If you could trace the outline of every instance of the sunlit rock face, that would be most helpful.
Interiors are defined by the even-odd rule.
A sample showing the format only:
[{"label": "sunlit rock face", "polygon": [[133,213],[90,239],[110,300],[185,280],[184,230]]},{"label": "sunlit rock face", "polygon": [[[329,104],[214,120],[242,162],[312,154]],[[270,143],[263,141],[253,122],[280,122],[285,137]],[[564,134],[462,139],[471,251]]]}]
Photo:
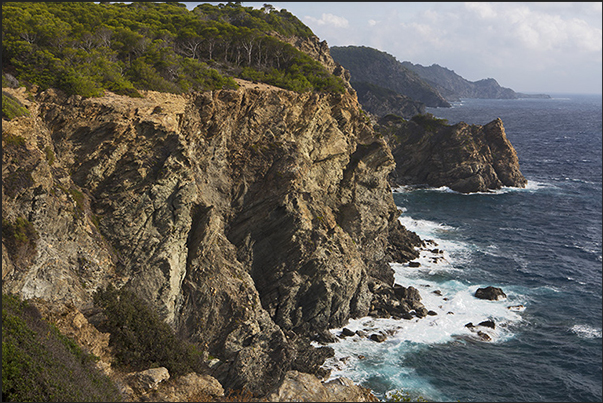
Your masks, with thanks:
[{"label": "sunlit rock face", "polygon": [[369,312],[374,288],[393,287],[393,273],[387,262],[415,259],[420,238],[401,227],[387,178],[395,163],[387,144],[375,134],[360,111],[354,92],[342,95],[291,92],[276,88],[245,83],[240,89],[181,95],[147,92],[140,99],[108,94],[101,98],[65,97],[49,89],[31,100],[11,89],[30,110],[30,115],[3,122],[3,220],[10,224],[29,223],[32,235],[20,244],[3,236],[3,291],[59,303],[71,302],[84,311],[92,306],[92,294],[109,284],[129,288],[150,304],[183,337],[199,343],[222,362],[215,375],[230,388],[246,388],[256,394],[267,393],[288,370],[315,371],[330,352],[309,346],[309,337]]}]

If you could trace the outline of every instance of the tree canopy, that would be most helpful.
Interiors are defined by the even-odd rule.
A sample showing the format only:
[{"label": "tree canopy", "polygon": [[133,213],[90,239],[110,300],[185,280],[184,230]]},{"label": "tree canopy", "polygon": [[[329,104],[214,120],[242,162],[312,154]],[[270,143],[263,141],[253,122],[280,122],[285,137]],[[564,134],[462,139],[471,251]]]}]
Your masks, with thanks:
[{"label": "tree canopy", "polygon": [[45,89],[50,87],[59,88],[69,95],[100,96],[107,90],[120,94],[139,96],[138,90],[152,90],[176,93],[238,87],[233,77],[256,80],[300,92],[310,91],[343,92],[344,86],[340,79],[329,73],[322,65],[291,45],[277,39],[273,34],[306,38],[313,35],[312,31],[286,10],[277,10],[266,3],[261,9],[246,8],[237,2],[217,5],[202,4],[190,11],[181,3],[158,3],[134,2],[129,4],[101,2],[7,2],[2,4],[3,72],[12,74],[20,81]]}]

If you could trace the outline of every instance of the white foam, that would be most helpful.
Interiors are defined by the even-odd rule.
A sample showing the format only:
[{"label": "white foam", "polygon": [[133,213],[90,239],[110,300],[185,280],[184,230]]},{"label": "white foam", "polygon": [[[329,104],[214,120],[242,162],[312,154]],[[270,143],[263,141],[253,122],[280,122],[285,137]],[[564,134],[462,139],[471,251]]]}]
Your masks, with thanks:
[{"label": "white foam", "polygon": [[586,339],[602,338],[602,328],[596,328],[586,325],[574,325],[570,330],[578,336],[578,337]]},{"label": "white foam", "polygon": [[[421,301],[427,309],[437,313],[420,319],[364,318],[350,320],[345,327],[355,332],[361,330],[369,336],[374,333],[382,333],[388,336],[382,344],[355,334],[330,345],[335,350],[335,356],[327,360],[324,366],[332,371],[331,377],[344,376],[358,383],[369,382],[379,374],[394,385],[404,384],[404,389],[413,388],[413,381],[423,394],[439,400],[437,390],[430,386],[428,381],[413,373],[413,369],[401,365],[401,361],[406,355],[434,345],[455,342],[502,343],[514,337],[513,328],[522,321],[521,312],[525,310],[529,300],[505,287],[507,299],[500,301],[480,300],[473,295],[478,288],[496,284],[477,285],[458,280],[459,265],[470,259],[474,249],[470,244],[460,241],[456,237],[456,228],[447,224],[424,220],[417,220],[402,214],[399,220],[406,228],[416,233],[424,240],[430,239],[436,242],[418,250],[421,256],[414,261],[421,263],[419,267],[413,267],[408,263],[392,263],[395,282],[406,287],[413,286],[419,290]],[[495,329],[478,324],[491,319],[495,324]],[[343,328],[330,330],[334,336],[338,337]],[[486,340],[478,335],[479,330],[491,338]],[[476,327],[470,328],[465,326],[471,322]],[[496,247],[492,245],[492,252],[496,253]]]},{"label": "white foam", "polygon": [[[438,187],[426,187],[420,189],[436,192],[449,193],[453,193],[469,197],[477,195],[489,195],[504,194],[516,192],[523,192],[527,191],[532,192],[547,188],[557,188],[552,184],[529,179],[525,187],[510,187],[504,186],[499,189],[495,189],[484,192],[478,192],[464,193],[455,191],[446,186]],[[395,193],[403,193],[417,190],[417,187],[403,185],[391,189]],[[564,178],[567,180],[570,178]]]}]

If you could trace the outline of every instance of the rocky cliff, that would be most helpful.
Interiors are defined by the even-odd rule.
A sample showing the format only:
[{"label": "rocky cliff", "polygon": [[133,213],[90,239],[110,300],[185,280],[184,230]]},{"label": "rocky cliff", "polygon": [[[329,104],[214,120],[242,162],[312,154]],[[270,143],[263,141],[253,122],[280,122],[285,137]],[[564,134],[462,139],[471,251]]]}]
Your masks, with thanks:
[{"label": "rocky cliff", "polygon": [[357,93],[358,99],[362,106],[363,110],[379,117],[382,117],[389,114],[395,114],[404,118],[410,118],[415,115],[425,113],[425,104],[421,102],[413,100],[409,97],[398,93],[394,91],[368,83],[362,82],[354,82],[354,89]]},{"label": "rocky cliff", "polygon": [[527,181],[520,171],[516,151],[507,139],[502,121],[497,119],[485,125],[469,125],[462,122],[451,126],[444,120],[428,115],[416,115],[409,121],[393,116],[384,117],[378,122],[377,130],[387,137],[396,161],[396,167],[391,176],[392,185],[426,185],[434,187],[447,186],[453,190],[464,193],[481,192],[498,189],[504,186],[511,187],[525,187]]},{"label": "rocky cliff", "polygon": [[417,74],[404,66],[391,55],[369,47],[361,46],[348,46],[344,47],[331,47],[330,53],[334,60],[350,72],[350,81],[353,87],[356,82],[368,83],[392,90],[402,95],[407,96],[416,102],[420,102],[429,107],[450,107],[448,101],[442,97],[439,92]]},{"label": "rocky cliff", "polygon": [[93,294],[109,284],[130,289],[150,304],[181,337],[197,343],[219,361],[213,373],[225,388],[245,389],[258,396],[268,394],[291,370],[321,375],[319,368],[331,349],[310,347],[309,340],[325,334],[325,330],[385,306],[386,311],[401,302],[384,300],[384,295],[394,295],[390,261],[405,261],[416,257],[421,239],[401,226],[387,178],[395,163],[387,144],[368,125],[353,94],[300,94],[265,85],[240,82],[242,88],[184,95],[145,92],[142,99],[110,94],[100,98],[67,97],[52,90],[28,96],[24,88],[8,91],[27,107],[30,115],[3,121],[2,268],[3,292],[73,306],[85,314],[94,311]]},{"label": "rocky cliff", "polygon": [[436,64],[426,67],[419,64],[414,64],[405,60],[402,65],[417,74],[439,91],[439,93],[449,101],[458,101],[462,98],[503,99],[532,98],[550,98],[550,96],[543,94],[534,94],[530,95],[526,94],[518,93],[509,88],[501,87],[495,79],[491,78],[484,79],[472,82],[462,77],[451,70]]}]

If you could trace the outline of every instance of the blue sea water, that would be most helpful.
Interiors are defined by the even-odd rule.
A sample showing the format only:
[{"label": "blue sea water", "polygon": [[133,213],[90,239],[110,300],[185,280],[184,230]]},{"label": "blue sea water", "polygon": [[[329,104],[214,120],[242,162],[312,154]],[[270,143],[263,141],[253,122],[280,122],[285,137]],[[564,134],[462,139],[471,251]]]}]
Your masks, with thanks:
[{"label": "blue sea water", "polygon": [[[420,268],[412,268],[407,264],[392,264],[397,284],[419,288],[424,305],[438,314],[421,319],[405,320],[360,318],[346,325],[349,329],[388,333],[388,339],[382,344],[354,335],[331,345],[337,354],[325,364],[335,376],[346,376],[373,390],[380,399],[386,400],[393,391],[401,389],[412,398],[419,396],[432,401],[589,401],[602,401],[602,104],[600,95],[556,95],[551,99],[488,100],[465,99],[449,108],[427,109],[430,113],[454,123],[484,124],[501,117],[508,137],[518,154],[521,170],[529,183],[525,189],[504,188],[496,192],[465,195],[446,189],[394,189],[394,199],[402,213],[400,219],[404,226],[437,243],[420,252]],[[501,287],[508,297],[501,301],[484,301],[474,297],[475,289],[487,286]],[[479,327],[492,339],[485,342],[464,325],[471,321],[475,325],[487,319],[495,320],[496,328]],[[444,254],[431,252],[435,248],[443,250]],[[336,336],[342,329],[332,329]]]}]

